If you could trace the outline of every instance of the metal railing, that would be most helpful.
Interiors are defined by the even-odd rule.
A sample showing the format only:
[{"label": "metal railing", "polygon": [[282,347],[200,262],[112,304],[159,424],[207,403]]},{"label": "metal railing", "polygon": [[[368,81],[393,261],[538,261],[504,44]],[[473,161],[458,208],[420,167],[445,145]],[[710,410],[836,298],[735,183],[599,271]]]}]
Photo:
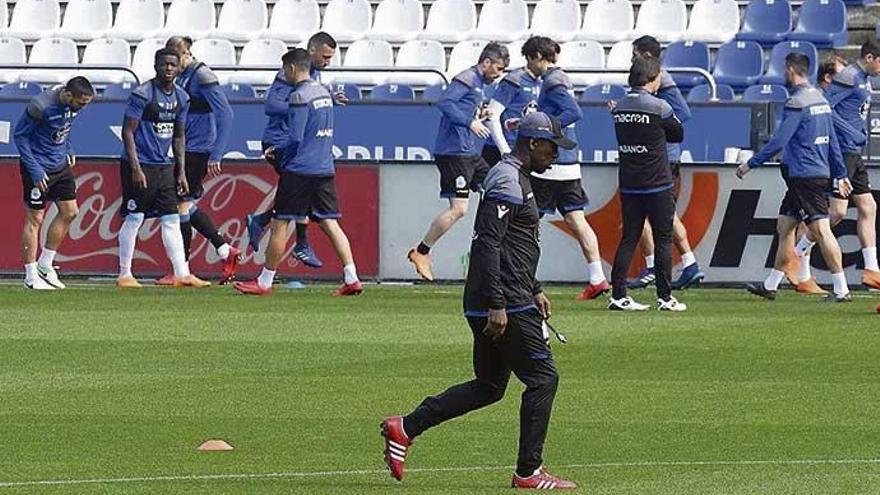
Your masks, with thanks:
[{"label": "metal railing", "polygon": [[[710,97],[709,101],[717,102],[719,100],[717,96],[717,85],[715,79],[707,70],[696,67],[677,67],[675,68],[663,68],[670,73],[684,73],[697,74],[703,77],[707,82],[710,88]],[[575,67],[562,69],[567,73],[574,74],[628,74],[630,70],[626,69],[588,68],[580,68]]]},{"label": "metal railing", "polygon": [[[444,72],[432,67],[345,67],[335,66],[322,69],[321,72],[345,73],[375,73],[379,74],[384,73],[427,73],[434,74],[440,77],[445,85],[450,81]],[[278,65],[268,66],[211,65],[212,70],[216,71],[253,72],[269,72],[273,71],[277,72],[280,69]]]},{"label": "metal railing", "polygon": [[83,71],[106,71],[125,72],[132,76],[137,84],[141,82],[136,73],[128,66],[100,64],[5,64],[0,64],[0,69],[5,70],[38,70],[61,71],[68,71],[72,70]]}]

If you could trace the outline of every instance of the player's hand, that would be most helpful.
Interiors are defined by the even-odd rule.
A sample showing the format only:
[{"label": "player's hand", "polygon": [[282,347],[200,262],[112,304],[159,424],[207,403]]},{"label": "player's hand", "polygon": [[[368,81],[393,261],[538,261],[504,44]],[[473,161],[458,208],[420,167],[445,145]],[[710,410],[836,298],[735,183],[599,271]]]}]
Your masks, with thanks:
[{"label": "player's hand", "polygon": [[486,326],[483,331],[484,335],[490,337],[493,341],[497,341],[502,336],[506,330],[507,322],[507,317],[506,310],[502,309],[490,309]]},{"label": "player's hand", "polygon": [[135,187],[141,189],[147,189],[147,179],[142,169],[139,167],[132,169],[132,182]]},{"label": "player's hand", "polygon": [[739,179],[743,179],[744,176],[750,172],[751,168],[748,164],[749,163],[742,163],[737,167],[736,171],[736,175]]},{"label": "player's hand", "polygon": [[334,100],[337,105],[344,106],[348,104],[349,103],[349,99],[345,94],[345,93],[341,91],[339,92],[334,93]]},{"label": "player's hand", "polygon": [[76,156],[74,155],[67,155],[67,162],[70,168],[71,168],[75,167],[76,163]]},{"label": "player's hand", "polygon": [[177,176],[177,183],[178,193],[181,195],[187,195],[189,192],[189,188],[187,180],[185,175],[186,174],[182,173]]},{"label": "player's hand", "polygon": [[537,307],[539,311],[545,319],[549,319],[551,315],[551,305],[550,301],[544,293],[540,292],[534,296],[534,300]]},{"label": "player's hand", "polygon": [[844,178],[840,179],[835,179],[835,191],[839,194],[844,197],[849,197],[853,190],[852,185],[849,178]]},{"label": "player's hand", "polygon": [[274,161],[276,157],[276,148],[275,146],[271,146],[265,150],[263,154],[263,158],[268,161]]},{"label": "player's hand", "polygon": [[478,120],[476,119],[471,122],[470,127],[471,131],[475,133],[479,137],[483,139],[489,138],[490,132],[487,127],[486,127]]},{"label": "player's hand", "polygon": [[613,100],[609,100],[606,105],[609,112],[612,113],[615,111],[618,105],[617,101]]},{"label": "player's hand", "polygon": [[41,180],[36,182],[35,185],[40,191],[41,192],[45,193],[47,191],[48,187],[48,179],[49,181],[47,174],[46,176],[45,174]]},{"label": "player's hand", "polygon": [[216,177],[220,175],[222,171],[221,161],[209,161],[208,165],[209,175],[212,177]]},{"label": "player's hand", "polygon": [[509,131],[513,131],[517,130],[520,124],[521,120],[522,119],[516,118],[512,118],[504,121],[504,125]]}]

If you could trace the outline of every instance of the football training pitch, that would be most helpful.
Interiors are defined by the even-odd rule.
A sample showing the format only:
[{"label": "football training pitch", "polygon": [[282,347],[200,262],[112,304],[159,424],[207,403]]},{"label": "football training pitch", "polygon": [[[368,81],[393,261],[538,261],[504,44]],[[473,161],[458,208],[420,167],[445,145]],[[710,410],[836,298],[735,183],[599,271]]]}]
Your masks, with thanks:
[{"label": "football training pitch", "polygon": [[[461,315],[461,286],[369,287],[362,297],[342,299],[330,297],[331,286],[312,285],[296,292],[278,288],[272,298],[239,297],[229,286],[200,291],[151,288],[129,292],[74,283],[68,291],[34,294],[14,285],[0,285],[0,494],[282,494],[507,493],[516,454],[520,384],[512,378],[505,401],[424,433],[411,448],[404,482],[393,481],[383,467],[379,422],[387,415],[410,412],[424,397],[471,378],[470,332]],[[852,304],[824,304],[786,290],[773,304],[736,290],[700,289],[679,294],[690,310],[683,314],[624,314],[605,311],[605,300],[575,303],[575,287],[550,287],[547,292],[554,304],[553,325],[568,337],[569,345],[552,344],[561,378],[544,458],[552,473],[574,480],[589,494],[880,494],[880,316],[872,312],[879,298],[862,291]],[[236,448],[231,452],[196,452],[197,445],[208,439],[224,439]],[[637,301],[654,302],[652,291],[635,291]]]}]

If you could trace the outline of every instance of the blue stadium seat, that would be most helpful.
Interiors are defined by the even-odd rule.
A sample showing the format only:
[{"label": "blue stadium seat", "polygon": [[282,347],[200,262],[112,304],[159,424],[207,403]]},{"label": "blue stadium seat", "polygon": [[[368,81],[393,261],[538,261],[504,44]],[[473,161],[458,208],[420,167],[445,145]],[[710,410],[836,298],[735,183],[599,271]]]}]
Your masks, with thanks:
[{"label": "blue stadium seat", "polygon": [[743,94],[743,101],[748,102],[770,102],[774,104],[775,123],[777,127],[782,119],[784,105],[789,97],[789,93],[786,87],[782,85],[763,84],[747,87]]},{"label": "blue stadium seat", "polygon": [[[710,101],[710,95],[711,93],[709,84],[702,84],[692,88],[688,94],[687,97],[688,102],[705,102]],[[734,101],[735,97],[735,92],[732,86],[724,84],[716,84],[716,95],[719,101]]]},{"label": "blue stadium seat", "polygon": [[792,29],[792,10],[788,0],[752,0],[747,7],[740,31],[737,35],[737,39],[751,41],[756,41],[764,45],[771,45],[778,42],[784,41]]},{"label": "blue stadium seat", "polygon": [[[663,55],[663,66],[667,68],[686,67],[695,67],[704,69],[708,72],[710,68],[709,47],[705,43],[692,41],[680,41],[669,44]],[[691,88],[704,82],[705,78],[698,74],[690,73],[673,73],[671,76],[678,86],[685,89]]]},{"label": "blue stadium seat", "polygon": [[819,48],[841,47],[847,44],[847,17],[846,6],[842,0],[806,0],[798,10],[798,20],[796,28],[789,36],[789,40],[799,40],[812,42]]},{"label": "blue stadium seat", "polygon": [[425,87],[422,93],[421,98],[423,101],[434,102],[438,101],[442,94],[445,89],[445,85],[441,83]]},{"label": "blue stadium seat", "polygon": [[800,52],[808,55],[810,66],[810,78],[813,82],[816,80],[818,65],[818,53],[816,48],[812,43],[804,41],[788,41],[775,45],[771,52],[767,73],[760,80],[760,84],[772,84],[785,85],[784,73],[785,59],[788,54],[792,52]]},{"label": "blue stadium seat", "polygon": [[393,84],[384,84],[373,87],[369,99],[373,100],[400,101],[411,101],[415,100],[415,92],[412,87],[405,85]]},{"label": "blue stadium seat", "polygon": [[253,99],[257,98],[257,93],[255,88],[248,84],[231,83],[220,86],[229,99]]},{"label": "blue stadium seat", "polygon": [[38,95],[42,92],[42,88],[36,83],[27,82],[21,81],[23,82],[10,83],[3,86],[0,90],[0,98],[20,98]]},{"label": "blue stadium seat", "polygon": [[719,84],[727,84],[739,89],[755,84],[759,81],[764,72],[763,63],[763,50],[758,43],[751,41],[731,41],[721,46],[717,53],[713,75]]},{"label": "blue stadium seat", "polygon": [[332,88],[335,93],[342,92],[351,101],[356,101],[362,99],[362,93],[361,88],[356,85],[352,84],[338,83],[331,84]]},{"label": "blue stadium seat", "polygon": [[626,90],[623,86],[608,84],[596,84],[586,88],[581,95],[580,100],[582,102],[600,102],[623,99],[626,95]]},{"label": "blue stadium seat", "polygon": [[101,95],[101,99],[128,99],[132,90],[135,86],[135,84],[131,82],[122,82],[124,83],[112,84],[106,86]]}]

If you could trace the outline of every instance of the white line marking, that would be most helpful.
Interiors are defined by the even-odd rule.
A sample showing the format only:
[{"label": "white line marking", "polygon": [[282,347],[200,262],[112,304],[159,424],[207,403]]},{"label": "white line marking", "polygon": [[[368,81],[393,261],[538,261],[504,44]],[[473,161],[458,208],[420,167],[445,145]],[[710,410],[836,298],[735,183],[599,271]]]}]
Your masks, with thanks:
[{"label": "white line marking", "polygon": [[[388,470],[363,470],[352,470],[297,472],[257,473],[190,475],[174,475],[120,478],[105,478],[0,482],[0,489],[34,486],[62,486],[96,484],[110,484],[191,481],[240,480],[284,478],[310,478],[385,474]],[[676,461],[652,461],[593,463],[561,465],[555,465],[553,469],[593,469],[616,468],[661,467],[728,466],[768,466],[853,465],[863,465],[880,464],[880,458],[872,459],[763,460]],[[477,466],[467,467],[413,468],[406,470],[410,473],[475,472],[498,471],[513,471],[513,466]]]}]

